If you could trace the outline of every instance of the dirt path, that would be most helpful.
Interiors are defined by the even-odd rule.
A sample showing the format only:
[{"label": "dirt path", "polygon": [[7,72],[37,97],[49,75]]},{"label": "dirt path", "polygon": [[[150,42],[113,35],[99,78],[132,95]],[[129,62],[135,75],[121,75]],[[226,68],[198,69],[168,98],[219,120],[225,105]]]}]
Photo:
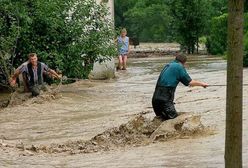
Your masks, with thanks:
[{"label": "dirt path", "polygon": [[[117,79],[102,82],[92,81],[82,81],[61,88],[61,98],[44,101],[31,100],[21,105],[8,108],[0,111],[0,167],[109,167],[131,167],[150,167],[224,167],[224,157],[223,159],[224,145],[225,107],[225,87],[210,87],[206,89],[198,88],[189,88],[181,86],[178,87],[176,97],[176,107],[179,112],[186,112],[201,116],[201,123],[206,127],[210,127],[215,129],[215,134],[209,135],[209,134],[198,136],[184,136],[164,142],[159,142],[139,145],[133,144],[116,148],[115,146],[109,150],[101,150],[88,154],[82,154],[63,152],[46,152],[42,151],[37,153],[35,150],[39,150],[43,147],[50,147],[59,144],[72,144],[76,142],[85,142],[96,136],[109,130],[132,121],[138,114],[142,114],[149,122],[153,119],[154,115],[151,108],[151,98],[158,75],[164,63],[172,59],[171,57],[161,58],[150,58],[130,59],[128,71],[118,72]],[[212,57],[200,56],[202,57],[190,57],[189,64],[189,72],[193,78],[205,81],[212,84],[224,84],[226,77],[225,69],[226,67],[225,61]],[[246,121],[248,118],[246,111],[248,102],[247,96],[247,87],[244,88],[244,166],[248,167],[247,163],[248,153],[247,135],[248,125]],[[244,83],[248,83],[248,70],[244,69]],[[142,137],[136,137],[137,141]],[[23,151],[23,148],[31,149]]]}]

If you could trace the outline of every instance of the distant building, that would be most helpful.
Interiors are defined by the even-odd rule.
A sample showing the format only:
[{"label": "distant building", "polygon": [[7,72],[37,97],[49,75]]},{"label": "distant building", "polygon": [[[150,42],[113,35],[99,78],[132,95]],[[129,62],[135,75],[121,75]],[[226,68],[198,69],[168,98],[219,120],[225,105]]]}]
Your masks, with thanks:
[{"label": "distant building", "polygon": [[110,11],[112,19],[114,19],[114,0],[96,0],[97,3],[102,3],[100,2],[106,3],[107,3],[107,4],[110,9]]},{"label": "distant building", "polygon": [[[111,61],[107,61],[103,63],[95,63],[92,71],[89,76],[90,79],[104,79],[113,78],[115,75],[115,62],[113,58]],[[96,0],[97,3],[107,3],[108,6],[111,14],[109,17],[111,17],[114,21],[114,0]],[[113,25],[114,27],[114,24]]]}]

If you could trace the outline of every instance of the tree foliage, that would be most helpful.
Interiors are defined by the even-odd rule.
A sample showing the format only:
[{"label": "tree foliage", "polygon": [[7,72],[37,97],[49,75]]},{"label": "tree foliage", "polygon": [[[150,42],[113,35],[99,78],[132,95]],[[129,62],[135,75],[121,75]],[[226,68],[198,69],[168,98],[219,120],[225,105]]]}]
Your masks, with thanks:
[{"label": "tree foliage", "polygon": [[113,41],[114,33],[112,20],[107,17],[109,15],[107,7],[104,3],[98,4],[93,0],[77,1],[79,0],[55,0],[51,1],[35,0],[24,0],[20,1],[14,0],[2,0],[0,3],[0,23],[1,29],[0,36],[1,40],[0,45],[0,49],[1,61],[6,62],[13,61],[14,65],[16,66],[27,59],[27,54],[31,52],[36,52],[40,60],[46,62],[50,67],[60,69],[66,76],[73,77],[86,78],[93,67],[93,63],[99,61],[101,62],[109,59],[116,54],[116,50]]},{"label": "tree foliage", "polygon": [[11,64],[14,60],[14,56],[12,56],[16,53],[16,49],[17,41],[20,35],[20,30],[19,23],[20,25],[19,16],[19,11],[23,9],[19,8],[16,8],[16,10],[13,10],[15,6],[16,5],[6,0],[2,0],[4,1],[1,1],[0,10],[0,25],[1,29],[0,34],[0,83],[3,84],[7,84],[7,82],[11,72]]},{"label": "tree foliage", "polygon": [[220,54],[223,55],[227,48],[227,14],[222,14],[224,15],[218,16],[213,18],[211,22],[211,26],[210,33],[207,39],[207,46],[208,52],[214,55]]},{"label": "tree foliage", "polygon": [[185,0],[173,0],[171,4],[171,13],[174,19],[173,24],[175,28],[177,37],[176,35],[177,42],[178,42],[186,49],[188,53],[193,53],[195,52],[195,48],[198,43],[199,37],[203,36],[206,32],[206,26],[208,22],[209,14],[209,9],[210,7],[208,1],[204,0],[193,0],[189,1]]},{"label": "tree foliage", "polygon": [[244,12],[248,12],[248,0],[245,0],[244,5]]},{"label": "tree foliage", "polygon": [[[204,35],[209,31],[207,26],[212,15],[217,15],[217,11],[215,10],[219,10],[219,3],[213,3],[211,0],[194,0],[190,1],[184,0],[166,0],[168,1],[160,0],[129,0],[125,3],[121,0],[115,0],[116,4],[116,11],[115,9],[116,20],[115,25],[118,27],[126,27],[129,32],[129,36],[139,37],[140,41],[151,42],[168,42],[175,41],[180,43],[188,52],[193,53],[197,44],[199,38]],[[214,6],[211,6],[212,2]]]},{"label": "tree foliage", "polygon": [[[222,55],[226,52],[227,48],[227,14],[223,14],[223,15],[216,17],[215,17],[212,19],[211,30],[207,40],[207,45],[208,51],[210,54],[217,55],[217,54]],[[245,33],[244,40],[244,66],[248,66],[248,14],[247,12],[244,16],[244,35]]]},{"label": "tree foliage", "polygon": [[208,0],[208,2],[210,5],[210,9],[209,9],[211,17],[216,17],[224,14],[228,12],[227,6],[228,2],[228,0]]},{"label": "tree foliage", "polygon": [[166,6],[163,0],[158,0],[154,1],[148,0],[138,0],[133,8],[124,13],[125,19],[126,17],[126,22],[129,27],[130,31],[130,34],[135,37],[137,37],[142,41],[151,41],[156,42],[167,41],[171,39],[171,38],[172,37],[168,36],[170,30],[169,26],[171,22],[171,18],[169,15],[169,10],[168,6]]},{"label": "tree foliage", "polygon": [[120,0],[114,0],[115,7],[114,11],[115,13],[115,27],[127,27],[126,18],[124,15],[124,13],[125,13],[129,10],[133,8],[137,1],[135,0],[124,0],[126,1]]},{"label": "tree foliage", "polygon": [[[228,0],[165,0],[125,0],[127,1],[119,0],[115,0],[115,27],[127,27],[130,36],[139,37],[140,41],[147,42],[169,42],[174,41],[180,43],[183,49],[184,49],[189,53],[195,53],[199,40],[202,37],[207,37],[207,46],[210,52],[214,54],[223,54],[226,50],[226,27],[227,23],[224,19],[227,12],[227,8]],[[248,12],[248,0],[244,0],[245,11]]]},{"label": "tree foliage", "polygon": [[168,36],[171,29],[169,27],[171,18],[169,14],[169,8],[166,4],[164,0],[129,0],[125,1],[119,0],[115,0],[115,27],[127,27],[129,36],[138,38],[142,41],[152,41],[156,42],[167,41],[172,41],[172,37]]}]

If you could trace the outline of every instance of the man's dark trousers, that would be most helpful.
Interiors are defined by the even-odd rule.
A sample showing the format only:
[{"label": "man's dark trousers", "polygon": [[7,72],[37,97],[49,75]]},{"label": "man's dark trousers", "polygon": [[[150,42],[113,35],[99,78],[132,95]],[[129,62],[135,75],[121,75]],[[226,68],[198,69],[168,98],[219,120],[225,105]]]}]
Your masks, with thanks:
[{"label": "man's dark trousers", "polygon": [[165,119],[172,119],[178,116],[178,115],[175,108],[174,103],[174,99],[175,89],[177,88],[172,87],[168,87],[156,86],[155,92],[154,92],[152,100],[152,104],[154,111],[157,117],[158,116],[159,116]]}]

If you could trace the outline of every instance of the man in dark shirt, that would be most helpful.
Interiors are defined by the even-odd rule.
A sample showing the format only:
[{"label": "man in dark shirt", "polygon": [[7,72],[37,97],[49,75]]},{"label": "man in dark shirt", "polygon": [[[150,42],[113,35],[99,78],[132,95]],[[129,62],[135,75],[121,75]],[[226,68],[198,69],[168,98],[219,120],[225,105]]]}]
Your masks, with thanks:
[{"label": "man in dark shirt", "polygon": [[208,86],[208,84],[200,81],[192,80],[185,69],[184,66],[187,60],[186,56],[182,54],[177,54],[175,60],[166,65],[165,66],[160,75],[158,79],[154,94],[153,93],[152,103],[154,111],[156,115],[161,117],[164,119],[172,119],[178,116],[178,115],[174,106],[174,96],[176,88],[179,82],[183,83],[186,86],[200,86],[204,87],[204,88]]}]

